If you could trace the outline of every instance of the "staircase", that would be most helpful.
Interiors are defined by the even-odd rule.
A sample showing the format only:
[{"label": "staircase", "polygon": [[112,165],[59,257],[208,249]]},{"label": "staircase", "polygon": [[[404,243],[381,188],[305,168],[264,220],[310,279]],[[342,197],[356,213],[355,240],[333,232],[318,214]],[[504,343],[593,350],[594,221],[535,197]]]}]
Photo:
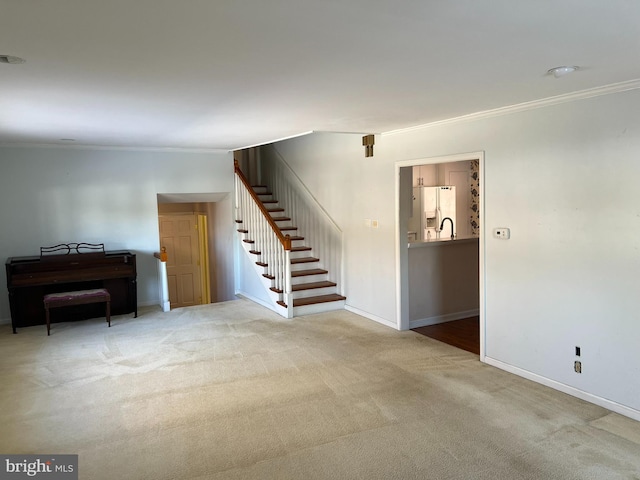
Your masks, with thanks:
[{"label": "staircase", "polygon": [[[288,236],[291,242],[291,247],[287,254],[290,279],[290,292],[284,292],[285,285],[275,286],[276,277],[272,274],[261,250],[268,247],[264,245],[257,245],[255,232],[251,231],[242,218],[236,220],[238,230],[244,249],[251,257],[273,301],[277,311],[284,316],[298,316],[340,309],[344,308],[346,297],[337,293],[337,284],[329,279],[329,272],[322,268],[321,260],[315,257],[311,246],[306,245],[304,236],[302,236],[293,222],[266,185],[251,186],[251,188],[269,216],[283,235]],[[290,310],[287,302],[293,303]]]}]

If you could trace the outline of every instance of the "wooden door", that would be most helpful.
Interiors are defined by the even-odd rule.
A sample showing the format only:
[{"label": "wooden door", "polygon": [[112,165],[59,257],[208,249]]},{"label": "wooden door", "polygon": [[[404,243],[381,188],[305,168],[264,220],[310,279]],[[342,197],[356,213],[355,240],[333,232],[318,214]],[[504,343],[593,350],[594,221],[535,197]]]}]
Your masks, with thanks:
[{"label": "wooden door", "polygon": [[202,303],[199,239],[196,214],[159,215],[160,231],[160,243],[166,250],[168,256],[167,263],[167,276],[169,291],[169,297],[171,308],[198,305]]}]

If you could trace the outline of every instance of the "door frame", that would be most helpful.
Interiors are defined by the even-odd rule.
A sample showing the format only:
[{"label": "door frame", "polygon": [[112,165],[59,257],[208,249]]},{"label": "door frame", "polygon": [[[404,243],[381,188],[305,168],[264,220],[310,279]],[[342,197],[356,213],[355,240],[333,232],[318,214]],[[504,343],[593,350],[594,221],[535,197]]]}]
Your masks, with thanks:
[{"label": "door frame", "polygon": [[401,209],[403,202],[401,196],[401,168],[432,164],[449,163],[477,159],[479,163],[479,226],[480,230],[479,239],[479,306],[480,350],[480,361],[485,362],[485,333],[486,329],[485,278],[485,195],[484,175],[485,165],[484,151],[464,153],[442,156],[400,161],[395,162],[395,193],[396,203],[395,207],[396,223],[396,312],[398,330],[409,330],[410,326],[409,311],[408,258],[408,245],[406,220],[401,219]]}]

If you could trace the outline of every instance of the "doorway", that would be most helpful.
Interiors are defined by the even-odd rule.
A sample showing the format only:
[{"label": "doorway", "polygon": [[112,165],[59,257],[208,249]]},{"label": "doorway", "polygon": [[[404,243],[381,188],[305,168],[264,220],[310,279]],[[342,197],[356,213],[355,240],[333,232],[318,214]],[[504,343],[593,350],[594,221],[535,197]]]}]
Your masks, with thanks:
[{"label": "doorway", "polygon": [[[161,218],[168,216],[178,218],[186,214],[191,231],[197,231],[197,248],[193,245],[194,239],[187,240],[186,234],[180,241],[187,247],[181,255],[189,258],[182,260],[199,259],[199,273],[194,269],[186,272],[181,287],[175,282],[176,286],[170,288],[169,296],[171,307],[211,303],[235,300],[234,257],[234,236],[232,195],[228,192],[219,193],[165,193],[157,195],[159,244],[165,247],[162,237],[164,236]],[[174,233],[185,226],[174,225],[172,228]],[[199,279],[199,283],[194,279],[189,281],[190,274]],[[167,262],[168,267],[172,256],[167,247],[169,255]],[[182,298],[177,292],[178,288],[182,288]],[[194,263],[185,260],[185,264]]]},{"label": "doorway", "polygon": [[[482,208],[484,152],[473,153],[396,162],[397,285],[399,329],[404,330],[440,325],[436,330],[448,331],[441,338],[453,337],[462,319],[476,328],[475,336],[478,340],[481,361],[484,357],[484,244],[481,232],[484,219]],[[415,231],[415,217],[411,219],[417,187],[452,185],[456,187],[456,238],[450,239],[448,229],[446,237],[435,239],[426,234],[421,238]]]},{"label": "doorway", "polygon": [[162,251],[167,251],[167,279],[170,304],[172,308],[184,307],[210,303],[210,296],[208,284],[208,263],[206,259],[206,254],[208,242],[206,229],[202,229],[206,223],[206,216],[194,213],[167,213],[159,215],[160,246]]}]

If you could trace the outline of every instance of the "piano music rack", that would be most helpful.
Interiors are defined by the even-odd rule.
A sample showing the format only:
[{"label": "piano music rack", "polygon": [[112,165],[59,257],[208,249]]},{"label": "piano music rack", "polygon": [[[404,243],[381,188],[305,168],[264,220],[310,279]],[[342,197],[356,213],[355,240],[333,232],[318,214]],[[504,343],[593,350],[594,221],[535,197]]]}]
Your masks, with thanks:
[{"label": "piano music rack", "polygon": [[66,255],[74,253],[76,254],[91,253],[105,253],[104,244],[94,244],[82,242],[80,243],[76,243],[60,244],[48,247],[40,247],[40,257],[48,255]]}]

